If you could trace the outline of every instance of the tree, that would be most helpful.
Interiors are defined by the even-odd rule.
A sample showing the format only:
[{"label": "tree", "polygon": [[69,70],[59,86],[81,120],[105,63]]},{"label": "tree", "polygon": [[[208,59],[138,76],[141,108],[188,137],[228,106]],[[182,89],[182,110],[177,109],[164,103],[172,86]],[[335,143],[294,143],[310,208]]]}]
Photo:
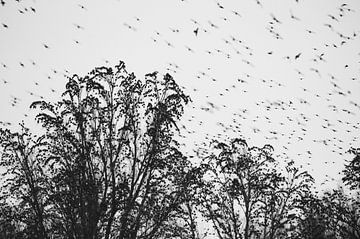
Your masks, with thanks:
[{"label": "tree", "polygon": [[302,215],[303,215],[302,204],[303,200],[312,194],[311,189],[314,182],[313,178],[306,171],[302,171],[298,168],[294,166],[294,162],[290,160],[285,167],[284,172],[279,172],[278,167],[274,168],[267,175],[269,181],[267,187],[263,190],[265,191],[260,200],[261,203],[259,207],[255,212],[258,222],[258,226],[261,230],[261,238],[287,238],[292,237],[296,232],[295,228],[296,228]]},{"label": "tree", "polygon": [[286,168],[286,173],[284,176],[276,167],[278,166],[275,160],[271,155],[273,150],[272,146],[266,144],[263,148],[253,147],[248,147],[246,141],[241,139],[235,139],[229,144],[215,142],[215,148],[219,152],[212,154],[205,159],[203,163],[208,169],[207,173],[204,177],[204,188],[202,192],[201,209],[204,217],[211,222],[218,238],[224,239],[257,238],[276,238],[287,233],[284,226],[289,226],[295,218],[301,197],[310,192],[310,186],[312,182],[312,178],[305,172],[301,172],[290,163]]},{"label": "tree", "polygon": [[360,196],[359,192],[360,186],[360,164],[359,149],[352,148],[348,151],[356,156],[349,162],[345,165],[344,176],[342,180],[345,185],[349,186],[350,191],[346,193],[344,188],[340,187],[337,189],[327,191],[320,197],[313,195],[306,200],[303,201],[304,215],[298,226],[299,230],[299,235],[295,238],[302,238],[306,239],[315,238],[325,238],[330,239],[334,238],[345,239],[356,239],[360,238]]},{"label": "tree", "polygon": [[314,194],[310,194],[310,195],[302,200],[302,214],[298,224],[297,225],[297,229],[293,238],[304,239],[334,239],[335,235],[333,229],[330,225],[331,211],[330,213],[331,208],[326,206],[325,201],[321,198]]},{"label": "tree", "polygon": [[347,185],[349,185],[351,189],[356,190],[354,189],[359,190],[360,188],[360,148],[354,149],[356,148],[350,148],[349,152],[355,155],[355,156],[349,163],[345,165],[345,169],[343,172],[345,176],[344,175],[343,182]]},{"label": "tree", "polygon": [[16,214],[13,210],[13,207],[12,207],[3,201],[1,201],[0,208],[0,238],[16,239],[19,238],[26,238],[22,230],[19,230],[19,225],[17,222],[19,218],[16,218]]},{"label": "tree", "polygon": [[305,209],[304,217],[298,226],[299,230],[299,234],[296,238],[310,239],[314,238],[335,239],[356,239],[360,238],[360,231],[359,196],[355,197],[346,195],[343,188],[339,188],[330,191],[326,191],[321,197],[312,196],[304,205]]},{"label": "tree", "polygon": [[1,196],[1,208],[4,213],[3,221],[11,222],[12,228],[22,228],[21,230],[27,238],[47,238],[46,231],[45,219],[46,194],[44,190],[45,176],[42,169],[41,151],[44,149],[40,138],[33,136],[25,126],[21,123],[20,131],[16,133],[12,133],[8,130],[0,129],[0,133],[1,161],[0,166],[4,167],[5,171],[2,176],[6,178],[2,185]]},{"label": "tree", "polygon": [[52,238],[161,238],[165,235],[175,238],[179,238],[177,227],[178,218],[183,216],[182,209],[188,200],[187,194],[196,180],[196,171],[188,160],[179,150],[179,144],[172,138],[177,128],[176,121],[180,119],[184,106],[189,100],[171,76],[167,74],[160,79],[157,72],[147,74],[144,83],[125,70],[125,64],[121,62],[113,68],[103,67],[96,68],[84,77],[75,75],[69,79],[61,101],[54,103],[42,101],[34,102],[30,107],[41,109],[36,118],[45,130],[44,134],[39,137],[30,134],[28,129],[22,126],[22,133],[12,133],[7,130],[1,130],[1,142],[3,153],[1,157],[1,165],[7,168],[8,183],[3,187],[3,191],[9,190],[7,201],[11,193],[18,190],[17,194],[11,196],[20,212],[28,211],[27,221],[21,223],[26,226],[35,225],[34,232],[38,238],[46,238],[51,234]]},{"label": "tree", "polygon": [[360,237],[360,208],[359,193],[357,197],[346,195],[343,189],[341,188],[327,192],[326,192],[323,198],[323,202],[327,210],[327,216],[328,220],[327,222],[329,229],[331,229],[336,238],[359,239]]}]

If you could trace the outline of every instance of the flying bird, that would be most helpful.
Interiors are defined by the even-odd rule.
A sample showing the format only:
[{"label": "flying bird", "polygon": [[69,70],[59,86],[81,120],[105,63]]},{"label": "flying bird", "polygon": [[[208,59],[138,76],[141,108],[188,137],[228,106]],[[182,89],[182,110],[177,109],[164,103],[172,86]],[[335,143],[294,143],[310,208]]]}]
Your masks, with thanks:
[{"label": "flying bird", "polygon": [[193,31],[196,36],[198,35],[198,32],[199,28],[197,28]]}]

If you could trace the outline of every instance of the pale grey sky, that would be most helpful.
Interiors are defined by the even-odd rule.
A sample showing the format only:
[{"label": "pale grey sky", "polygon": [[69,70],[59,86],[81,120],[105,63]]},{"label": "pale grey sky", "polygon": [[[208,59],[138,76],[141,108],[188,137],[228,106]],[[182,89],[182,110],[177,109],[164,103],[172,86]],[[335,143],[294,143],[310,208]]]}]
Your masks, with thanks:
[{"label": "pale grey sky", "polygon": [[[261,146],[268,143],[275,147],[275,154],[283,158],[290,158],[311,171],[319,184],[325,180],[327,174],[337,179],[343,163],[350,156],[343,154],[351,146],[360,147],[360,77],[360,1],[318,0],[262,0],[259,5],[256,0],[183,0],[141,1],[137,0],[69,1],[24,0],[19,2],[7,0],[5,6],[0,6],[0,121],[16,123],[32,112],[27,108],[32,101],[40,99],[53,100],[60,95],[66,82],[65,74],[85,74],[95,67],[104,65],[113,66],[120,60],[124,60],[129,71],[134,71],[139,78],[152,71],[169,72],[193,99],[193,103],[188,107],[182,123],[190,133],[186,133],[186,148],[190,149],[194,144],[203,142],[206,133],[215,136],[219,133],[232,137],[245,137],[251,145]],[[218,122],[237,131],[225,130]]]}]

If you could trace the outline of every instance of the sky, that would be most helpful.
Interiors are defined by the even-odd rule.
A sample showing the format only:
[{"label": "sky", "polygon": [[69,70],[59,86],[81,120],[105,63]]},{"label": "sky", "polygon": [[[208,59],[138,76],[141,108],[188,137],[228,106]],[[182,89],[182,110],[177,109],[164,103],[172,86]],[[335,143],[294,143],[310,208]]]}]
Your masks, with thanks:
[{"label": "sky", "polygon": [[204,0],[96,0],[81,1],[21,0],[17,1],[3,0],[0,9],[0,123],[5,127],[14,128],[22,119],[29,125],[34,125],[33,115],[37,112],[29,109],[30,102],[42,99],[48,101],[58,100],[67,81],[66,77],[75,74],[84,75],[97,66],[113,66],[121,60],[126,63],[127,70],[143,80],[145,73],[157,71],[161,74],[170,73],[192,99],[180,123],[183,147],[191,155],[196,156],[195,148],[203,147],[209,139],[228,140],[235,137],[245,138],[250,146],[261,146],[269,143],[275,148],[274,155],[281,160],[292,160],[312,174],[318,185],[333,187],[339,181],[344,162],[352,157],[345,152],[351,147],[360,147],[360,1],[320,0],[225,0],[220,1]]}]

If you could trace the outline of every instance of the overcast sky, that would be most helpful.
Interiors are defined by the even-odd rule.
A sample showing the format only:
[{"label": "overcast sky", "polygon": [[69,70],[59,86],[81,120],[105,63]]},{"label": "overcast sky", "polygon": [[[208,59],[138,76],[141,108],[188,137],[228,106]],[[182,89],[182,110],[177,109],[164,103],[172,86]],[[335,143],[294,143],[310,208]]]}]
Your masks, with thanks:
[{"label": "overcast sky", "polygon": [[113,66],[121,60],[125,61],[128,71],[133,72],[140,78],[150,72],[170,73],[191,97],[193,101],[186,110],[183,120],[186,149],[191,151],[195,144],[201,145],[207,133],[209,138],[244,137],[250,145],[262,146],[267,143],[274,146],[277,157],[283,159],[293,159],[311,172],[319,184],[330,177],[337,180],[345,159],[349,159],[346,150],[350,147],[360,147],[360,39],[360,1],[316,0],[279,0],[275,1],[237,0],[230,1],[188,0],[137,1],[133,0],[64,1],[21,0],[23,1],[5,1],[5,5],[0,6],[0,121],[16,124],[24,119],[31,124],[29,106],[32,101],[41,99],[54,100],[60,95],[67,80],[65,76],[75,74],[84,75],[96,66]]}]

